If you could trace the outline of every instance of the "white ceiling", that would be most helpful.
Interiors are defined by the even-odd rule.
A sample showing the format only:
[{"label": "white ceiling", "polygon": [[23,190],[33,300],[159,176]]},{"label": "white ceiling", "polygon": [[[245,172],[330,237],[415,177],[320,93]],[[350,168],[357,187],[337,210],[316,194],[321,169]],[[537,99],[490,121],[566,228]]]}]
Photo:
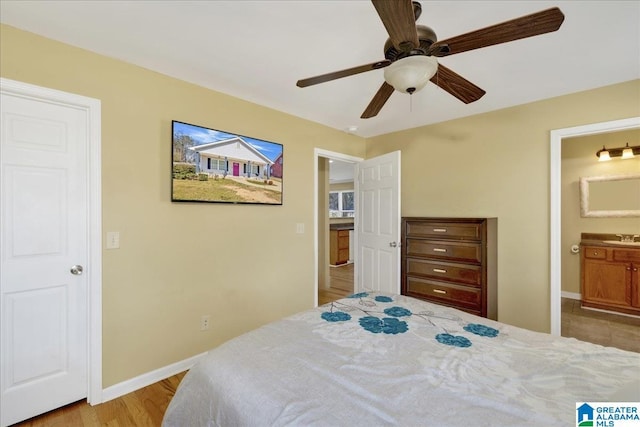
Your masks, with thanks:
[{"label": "white ceiling", "polygon": [[337,183],[353,182],[354,180],[355,165],[353,163],[332,159],[329,166],[329,180],[330,184]]},{"label": "white ceiling", "polygon": [[381,69],[302,89],[295,86],[296,80],[384,59],[383,46],[388,36],[372,4],[365,0],[235,1],[56,1],[1,0],[0,5],[0,22],[137,65],[344,131],[355,125],[357,135],[368,137],[640,78],[640,1],[422,1],[423,13],[418,23],[432,27],[440,40],[555,6],[560,7],[566,17],[560,31],[440,59],[442,63],[488,92],[480,101],[466,105],[432,84],[412,96],[395,92],[377,117],[365,120],[358,118],[384,80]]}]

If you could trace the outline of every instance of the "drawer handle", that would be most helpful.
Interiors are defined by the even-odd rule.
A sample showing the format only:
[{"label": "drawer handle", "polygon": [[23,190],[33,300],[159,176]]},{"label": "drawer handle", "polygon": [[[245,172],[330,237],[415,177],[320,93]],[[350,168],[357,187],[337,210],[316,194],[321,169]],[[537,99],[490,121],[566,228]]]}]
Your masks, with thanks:
[{"label": "drawer handle", "polygon": [[433,232],[441,232],[446,233],[447,231],[447,229],[445,228],[435,228],[434,227]]},{"label": "drawer handle", "polygon": [[437,273],[447,273],[447,270],[443,269],[435,268],[433,268],[433,271]]},{"label": "drawer handle", "polygon": [[447,249],[441,248],[433,248],[433,251],[436,252],[446,253],[447,251]]},{"label": "drawer handle", "polygon": [[447,292],[447,291],[439,289],[433,289],[434,294],[435,293],[442,294],[446,294]]}]

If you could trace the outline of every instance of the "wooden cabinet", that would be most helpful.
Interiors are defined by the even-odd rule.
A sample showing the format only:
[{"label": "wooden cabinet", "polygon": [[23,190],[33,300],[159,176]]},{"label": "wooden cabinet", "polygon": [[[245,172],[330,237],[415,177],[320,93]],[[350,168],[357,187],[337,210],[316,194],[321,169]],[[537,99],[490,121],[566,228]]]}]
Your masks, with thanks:
[{"label": "wooden cabinet", "polygon": [[630,314],[640,315],[640,248],[630,248],[614,245],[582,244],[581,257],[581,290],[582,306],[620,312]]},{"label": "wooden cabinet", "polygon": [[339,265],[347,263],[349,259],[349,229],[339,229],[337,230],[330,230],[330,265]]},{"label": "wooden cabinet", "polygon": [[402,294],[449,306],[492,319],[497,319],[497,282],[496,278],[497,266],[497,218],[439,218],[405,217],[402,221],[401,283]]}]

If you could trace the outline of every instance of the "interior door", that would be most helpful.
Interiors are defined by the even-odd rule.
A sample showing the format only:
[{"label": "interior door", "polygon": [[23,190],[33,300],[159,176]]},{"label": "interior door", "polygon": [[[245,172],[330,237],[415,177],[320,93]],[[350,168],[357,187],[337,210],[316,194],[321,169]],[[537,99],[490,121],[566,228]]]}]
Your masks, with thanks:
[{"label": "interior door", "polygon": [[356,292],[367,290],[374,290],[396,294],[400,294],[400,150],[357,163],[356,170],[355,190],[357,195],[356,202],[355,238],[356,242],[356,265],[355,284]]},{"label": "interior door", "polygon": [[1,142],[0,147],[0,308],[0,367],[0,425],[5,426],[87,397],[87,281],[82,270],[88,260],[88,207],[87,174],[88,120],[84,111],[69,105],[8,93],[2,93],[0,103]]}]

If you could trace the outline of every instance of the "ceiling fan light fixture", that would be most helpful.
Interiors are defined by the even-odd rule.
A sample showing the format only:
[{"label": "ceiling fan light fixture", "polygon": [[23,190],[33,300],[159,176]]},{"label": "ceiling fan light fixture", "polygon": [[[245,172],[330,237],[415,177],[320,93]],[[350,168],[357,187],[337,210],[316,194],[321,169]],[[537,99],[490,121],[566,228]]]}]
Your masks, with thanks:
[{"label": "ceiling fan light fixture", "polygon": [[411,94],[418,91],[424,87],[435,74],[437,72],[438,64],[437,60],[434,56],[415,55],[403,58],[396,61],[384,69],[384,80],[397,91]]}]

